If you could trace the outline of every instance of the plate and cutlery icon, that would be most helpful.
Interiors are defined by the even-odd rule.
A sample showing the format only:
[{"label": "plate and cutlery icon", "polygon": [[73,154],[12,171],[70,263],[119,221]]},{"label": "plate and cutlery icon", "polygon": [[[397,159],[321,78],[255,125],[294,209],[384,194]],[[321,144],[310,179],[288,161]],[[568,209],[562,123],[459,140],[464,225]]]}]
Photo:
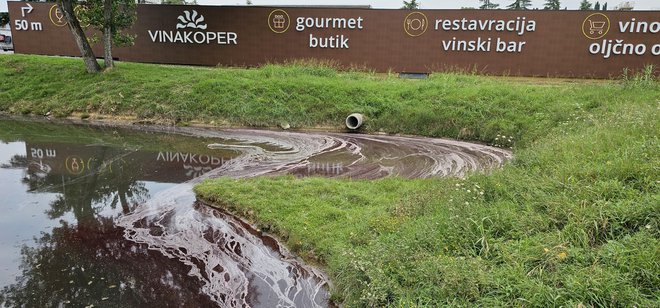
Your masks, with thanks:
[{"label": "plate and cutlery icon", "polygon": [[415,18],[417,19],[410,19],[406,20],[407,24],[407,28],[408,30],[417,31],[423,28],[425,24],[425,20]]},{"label": "plate and cutlery icon", "polygon": [[423,13],[419,12],[415,12],[408,14],[404,20],[404,30],[408,35],[413,37],[422,35],[426,31],[428,27],[428,19]]}]

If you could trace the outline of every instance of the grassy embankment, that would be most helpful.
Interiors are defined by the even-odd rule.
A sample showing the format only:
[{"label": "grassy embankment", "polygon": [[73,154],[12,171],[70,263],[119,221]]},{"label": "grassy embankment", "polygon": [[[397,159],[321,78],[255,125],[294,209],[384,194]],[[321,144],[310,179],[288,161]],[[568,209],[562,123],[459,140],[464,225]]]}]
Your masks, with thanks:
[{"label": "grassy embankment", "polygon": [[[607,101],[628,99],[627,91],[613,91],[608,88],[609,83],[597,82],[593,85],[573,81],[557,80],[536,85],[501,79],[455,74],[438,74],[427,80],[403,80],[391,75],[343,72],[319,64],[271,65],[258,69],[228,69],[119,63],[116,70],[96,75],[86,74],[79,59],[0,54],[0,112],[41,115],[88,117],[126,116],[148,121],[186,125],[192,122],[202,122],[220,125],[274,127],[287,122],[293,128],[342,128],[346,116],[354,111],[368,115],[366,130],[432,136],[438,136],[493,142],[498,134],[533,139],[539,134],[585,110],[597,108]],[[633,100],[639,100],[645,93],[634,93]]]},{"label": "grassy embankment", "polygon": [[294,65],[274,66],[251,70],[168,67],[121,63],[117,70],[97,76],[86,75],[76,60],[16,56],[0,58],[0,112],[68,115],[72,112],[120,115],[185,122],[195,119],[238,125],[273,126],[286,121],[294,127],[339,126],[347,112],[359,111],[369,115],[368,130],[461,138],[515,147],[516,159],[491,175],[472,175],[465,179],[406,180],[397,178],[374,181],[278,178],[262,178],[243,180],[220,179],[199,185],[196,192],[249,218],[261,228],[280,235],[294,252],[325,267],[334,283],[334,298],[350,306],[412,305],[553,306],[660,306],[660,145],[658,123],[660,107],[660,85],[641,76],[627,81],[573,82],[547,80],[531,81],[440,73],[427,80],[401,80],[388,76],[360,73],[340,73],[328,67]]}]

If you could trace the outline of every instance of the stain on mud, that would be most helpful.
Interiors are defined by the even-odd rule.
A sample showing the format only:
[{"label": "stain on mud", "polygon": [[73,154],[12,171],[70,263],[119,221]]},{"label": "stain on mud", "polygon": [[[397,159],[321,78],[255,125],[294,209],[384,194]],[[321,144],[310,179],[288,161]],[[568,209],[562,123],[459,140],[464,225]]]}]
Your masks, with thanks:
[{"label": "stain on mud", "polygon": [[[249,177],[269,174],[273,175],[290,174],[307,176],[349,177],[359,179],[372,179],[390,176],[398,176],[410,178],[424,178],[436,176],[464,176],[469,172],[484,171],[501,166],[507,160],[511,158],[511,152],[500,148],[446,139],[437,139],[416,137],[345,134],[284,133],[280,132],[245,130],[225,130],[217,133],[205,132],[206,137],[229,138],[233,143],[221,142],[210,144],[209,148],[221,150],[233,150],[241,153],[238,159],[213,171],[214,176]],[[270,144],[270,150],[258,145],[262,144]]]},{"label": "stain on mud", "polygon": [[410,178],[424,178],[438,176],[464,176],[469,172],[486,171],[500,166],[511,157],[511,152],[503,149],[452,140],[397,136],[380,136],[332,133],[305,133],[231,129],[221,130],[181,128],[176,133],[215,139],[207,148],[223,152],[234,152],[236,156],[201,176],[160,193],[130,213],[119,218],[116,223],[125,229],[125,238],[159,251],[164,255],[179,260],[191,268],[189,274],[203,282],[202,291],[221,307],[325,307],[329,305],[328,280],[321,272],[304,264],[288,252],[272,238],[262,234],[239,219],[196,202],[192,187],[203,179],[223,176],[237,178],[291,174],[302,176],[344,177],[358,179],[374,179],[389,176],[398,176]]}]

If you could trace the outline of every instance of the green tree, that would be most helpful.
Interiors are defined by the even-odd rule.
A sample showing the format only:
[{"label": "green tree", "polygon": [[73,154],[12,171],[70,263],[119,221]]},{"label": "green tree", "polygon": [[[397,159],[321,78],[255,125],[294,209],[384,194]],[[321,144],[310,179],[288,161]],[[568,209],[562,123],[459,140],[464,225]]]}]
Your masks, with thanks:
[{"label": "green tree", "polygon": [[546,10],[560,10],[560,4],[561,6],[560,0],[546,0],[544,8]]},{"label": "green tree", "polygon": [[516,0],[508,6],[507,7],[508,9],[515,10],[527,10],[530,8],[531,4],[531,0]]},{"label": "green tree", "polygon": [[406,1],[404,0],[403,3],[404,4],[402,8],[403,9],[408,9],[410,10],[419,9],[419,5],[420,5],[416,0]]},{"label": "green tree", "polygon": [[114,63],[112,55],[112,49],[113,45],[120,46],[129,46],[133,44],[134,36],[121,32],[126,29],[132,26],[136,19],[136,2],[133,0],[88,0],[81,5],[84,9],[80,10],[80,19],[85,23],[98,30],[102,33],[102,39],[104,50],[104,62],[106,70],[114,67]]},{"label": "green tree", "polygon": [[591,10],[592,8],[592,3],[591,3],[587,0],[582,0],[580,4],[579,10]]},{"label": "green tree", "polygon": [[0,12],[0,27],[2,27],[9,23],[10,21],[8,12]]},{"label": "green tree", "polygon": [[495,9],[499,7],[499,4],[493,3],[489,0],[478,0],[483,4],[478,8],[483,9]]},{"label": "green tree", "polygon": [[67,25],[72,34],[82,56],[86,69],[88,73],[97,73],[101,71],[101,68],[97,61],[88,39],[80,24],[80,22],[74,11],[75,4],[76,0],[57,0],[58,9],[62,12],[67,23]]},{"label": "green tree", "polygon": [[607,11],[607,3],[606,1],[603,5],[602,9],[603,11]]},{"label": "green tree", "polygon": [[601,9],[601,6],[599,2],[597,1],[594,6],[594,10],[598,11],[599,10]]}]

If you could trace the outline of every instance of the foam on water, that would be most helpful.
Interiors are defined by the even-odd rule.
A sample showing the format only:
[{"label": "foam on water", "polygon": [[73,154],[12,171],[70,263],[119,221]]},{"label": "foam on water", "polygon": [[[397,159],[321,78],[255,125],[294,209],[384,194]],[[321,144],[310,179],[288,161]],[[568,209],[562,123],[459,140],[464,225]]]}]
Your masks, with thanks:
[{"label": "foam on water", "polygon": [[272,238],[254,229],[240,219],[195,202],[192,186],[206,178],[224,176],[240,178],[268,175],[293,174],[300,176],[326,176],[370,179],[396,175],[411,178],[423,178],[437,176],[464,176],[471,171],[483,171],[501,166],[512,154],[508,151],[488,146],[451,140],[414,137],[282,132],[251,130],[205,130],[185,128],[180,133],[216,138],[218,142],[209,145],[210,149],[233,150],[241,155],[200,177],[162,192],[132,212],[119,218],[116,223],[125,228],[125,238],[139,243],[143,243],[169,257],[177,259],[190,267],[190,275],[203,282],[203,292],[223,307],[322,307],[328,305],[328,281],[321,272],[300,262]]}]

